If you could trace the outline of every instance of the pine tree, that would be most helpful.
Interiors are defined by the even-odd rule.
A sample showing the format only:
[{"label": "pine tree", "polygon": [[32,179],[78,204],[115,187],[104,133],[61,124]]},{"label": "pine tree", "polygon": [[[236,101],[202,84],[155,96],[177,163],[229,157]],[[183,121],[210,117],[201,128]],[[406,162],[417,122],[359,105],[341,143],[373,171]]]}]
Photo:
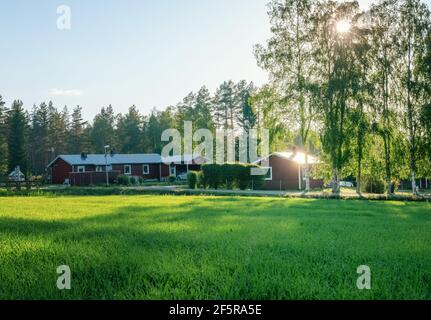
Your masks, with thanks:
[{"label": "pine tree", "polygon": [[68,141],[68,130],[69,116],[67,108],[65,106],[62,112],[59,111],[54,107],[52,102],[49,102],[48,106],[49,116],[49,121],[48,136],[49,146],[48,148],[50,156],[50,160],[53,160],[57,155],[67,153]]},{"label": "pine tree", "polygon": [[144,148],[145,152],[151,153],[155,153],[161,150],[161,134],[160,127],[157,110],[153,109],[144,127],[144,135],[142,135],[146,137]]},{"label": "pine tree", "polygon": [[100,113],[95,116],[92,127],[91,133],[91,137],[92,149],[97,153],[104,153],[104,146],[109,145],[112,149],[116,150],[117,146],[115,134],[115,119],[116,119],[113,108],[110,104],[107,108],[102,108]]},{"label": "pine tree", "polygon": [[49,111],[48,107],[45,103],[41,103],[39,107],[35,106],[33,107],[33,111],[31,117],[31,125],[29,141],[30,166],[33,174],[40,175],[44,174],[46,167],[50,160],[49,149]]},{"label": "pine tree", "polygon": [[239,82],[236,86],[236,91],[238,107],[237,121],[242,130],[243,131],[248,134],[251,129],[255,127],[257,120],[257,118],[254,112],[250,103],[250,97],[255,93],[256,89],[253,83],[248,83],[244,80]]},{"label": "pine tree", "polygon": [[236,124],[235,117],[237,113],[238,109],[238,104],[236,103],[235,88],[235,84],[231,81],[227,81],[220,85],[215,94],[213,108],[213,116],[215,120],[216,126],[225,130],[234,129]]},{"label": "pine tree", "polygon": [[142,127],[143,119],[138,110],[136,106],[131,106],[128,112],[125,116],[120,115],[118,119],[117,126],[117,134],[118,138],[121,143],[119,147],[119,152],[124,153],[141,153],[143,148],[142,143]]},{"label": "pine tree", "polygon": [[19,165],[23,173],[28,173],[28,167],[26,151],[26,143],[25,134],[27,123],[26,115],[23,108],[23,103],[19,100],[15,100],[12,105],[11,109],[8,113],[8,171],[10,172],[14,170]]},{"label": "pine tree", "polygon": [[84,134],[85,126],[87,123],[83,120],[82,115],[82,108],[78,105],[73,111],[71,117],[71,122],[69,131],[68,136],[68,145],[67,152],[75,154],[79,154],[83,152],[88,152],[88,150],[85,150],[85,139]]},{"label": "pine tree", "polygon": [[7,146],[8,148],[7,139],[7,108],[5,107],[5,103],[3,100],[2,96],[0,94],[0,177],[6,175],[8,170],[8,160],[7,162],[8,156],[8,151]]}]

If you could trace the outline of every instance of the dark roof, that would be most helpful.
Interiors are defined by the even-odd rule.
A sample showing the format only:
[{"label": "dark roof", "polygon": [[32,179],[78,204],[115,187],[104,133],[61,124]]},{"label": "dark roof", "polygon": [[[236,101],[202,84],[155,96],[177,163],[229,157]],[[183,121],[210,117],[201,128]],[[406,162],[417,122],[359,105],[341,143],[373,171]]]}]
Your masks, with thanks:
[{"label": "dark roof", "polygon": [[81,155],[60,155],[53,161],[48,165],[49,168],[53,163],[59,159],[62,159],[66,162],[71,165],[105,165],[107,160],[108,165],[119,164],[150,164],[161,163],[161,156],[157,154],[120,154],[108,155],[106,159],[104,154],[89,154],[84,157]]},{"label": "dark roof", "polygon": [[[198,160],[202,162],[202,163],[208,161],[204,158],[199,156],[194,157],[190,155],[178,156],[163,158],[158,154],[116,154],[112,155],[108,155],[107,160],[108,165],[142,164],[147,164],[174,163],[172,162],[178,163],[182,162],[189,163],[193,162],[193,160]],[[104,154],[89,154],[84,157],[81,155],[60,155],[53,160],[48,166],[49,167],[59,159],[61,159],[73,166],[80,165],[100,165],[102,166],[106,164],[106,159]]]}]

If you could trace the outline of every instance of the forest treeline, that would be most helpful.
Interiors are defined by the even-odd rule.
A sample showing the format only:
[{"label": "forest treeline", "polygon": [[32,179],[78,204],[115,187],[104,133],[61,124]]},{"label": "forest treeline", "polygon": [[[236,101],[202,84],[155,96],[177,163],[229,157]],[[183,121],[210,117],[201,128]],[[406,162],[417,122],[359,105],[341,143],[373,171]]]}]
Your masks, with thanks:
[{"label": "forest treeline", "polygon": [[[0,102],[0,173],[5,174],[18,164],[35,174],[42,174],[49,159],[60,153],[102,152],[105,144],[111,145],[116,152],[126,153],[147,152],[161,152],[161,133],[168,128],[182,129],[184,121],[193,121],[195,128],[232,129],[239,133],[254,128],[269,128],[271,151],[282,151],[293,147],[319,156],[322,162],[318,169],[326,179],[334,181],[333,193],[339,193],[341,179],[348,177],[356,179],[359,193],[361,182],[370,177],[385,180],[387,193],[391,193],[400,179],[409,180],[414,191],[417,178],[431,178],[431,22],[429,7],[422,0],[382,0],[363,12],[357,1],[273,0],[267,5],[271,26],[271,38],[265,43],[254,46],[257,63],[270,74],[269,83],[259,88],[245,81],[223,83],[212,95],[205,86],[184,98],[181,102],[162,111],[154,110],[149,115],[142,115],[137,107],[132,106],[126,114],[116,114],[112,106],[105,106],[90,123],[82,119],[80,106],[68,112],[67,108],[59,110],[51,103],[43,103],[27,113],[18,99],[9,108]],[[310,173],[306,170],[307,189]]]},{"label": "forest treeline", "polygon": [[135,153],[161,153],[164,144],[161,140],[162,132],[167,129],[176,128],[182,131],[184,126],[184,121],[192,121],[194,130],[203,128],[212,130],[216,128],[233,129],[242,131],[254,127],[256,118],[248,102],[250,97],[256,90],[253,84],[242,81],[235,83],[231,81],[226,81],[220,85],[213,94],[204,86],[196,92],[191,92],[177,105],[168,107],[162,111],[154,109],[147,115],[141,114],[137,106],[131,106],[126,114],[117,114],[111,105],[102,108],[92,121],[86,121],[82,115],[82,107],[78,106],[69,111],[68,107],[58,108],[51,102],[34,105],[30,111],[25,108],[22,101],[16,99],[8,109],[0,95],[0,174],[5,175],[19,165],[22,171],[28,174],[43,175],[46,171],[46,166],[58,154],[105,153],[104,146],[108,144],[113,152],[130,154]]}]

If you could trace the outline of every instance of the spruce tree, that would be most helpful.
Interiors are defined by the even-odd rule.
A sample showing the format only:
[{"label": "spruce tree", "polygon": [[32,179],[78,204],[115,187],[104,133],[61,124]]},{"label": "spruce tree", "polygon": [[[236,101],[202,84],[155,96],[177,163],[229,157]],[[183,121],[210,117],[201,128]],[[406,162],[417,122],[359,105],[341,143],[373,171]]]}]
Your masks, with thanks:
[{"label": "spruce tree", "polygon": [[8,171],[10,172],[14,170],[17,166],[20,166],[22,172],[26,174],[27,172],[28,166],[26,154],[26,146],[25,131],[27,126],[27,122],[26,115],[23,108],[23,103],[19,100],[15,100],[8,114]]},{"label": "spruce tree", "polygon": [[0,94],[0,177],[5,175],[7,174],[8,164],[8,160],[7,162],[8,157],[7,132],[8,132],[7,127],[7,108],[5,107],[5,103],[3,100],[2,96]]}]

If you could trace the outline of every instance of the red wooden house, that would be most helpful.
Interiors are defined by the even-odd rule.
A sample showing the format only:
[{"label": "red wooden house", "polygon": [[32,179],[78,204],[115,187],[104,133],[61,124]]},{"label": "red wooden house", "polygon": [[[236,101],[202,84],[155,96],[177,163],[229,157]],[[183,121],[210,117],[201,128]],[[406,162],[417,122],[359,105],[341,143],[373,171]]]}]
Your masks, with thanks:
[{"label": "red wooden house", "polygon": [[177,157],[163,158],[158,154],[115,154],[106,156],[102,154],[83,154],[79,155],[61,155],[54,159],[48,166],[53,184],[92,185],[106,183],[106,173],[111,183],[115,181],[119,175],[125,175],[141,177],[147,180],[157,180],[162,181],[172,176],[176,177],[181,174],[186,173],[190,170],[200,170],[201,164],[206,163],[205,159],[201,157],[183,156]]}]

